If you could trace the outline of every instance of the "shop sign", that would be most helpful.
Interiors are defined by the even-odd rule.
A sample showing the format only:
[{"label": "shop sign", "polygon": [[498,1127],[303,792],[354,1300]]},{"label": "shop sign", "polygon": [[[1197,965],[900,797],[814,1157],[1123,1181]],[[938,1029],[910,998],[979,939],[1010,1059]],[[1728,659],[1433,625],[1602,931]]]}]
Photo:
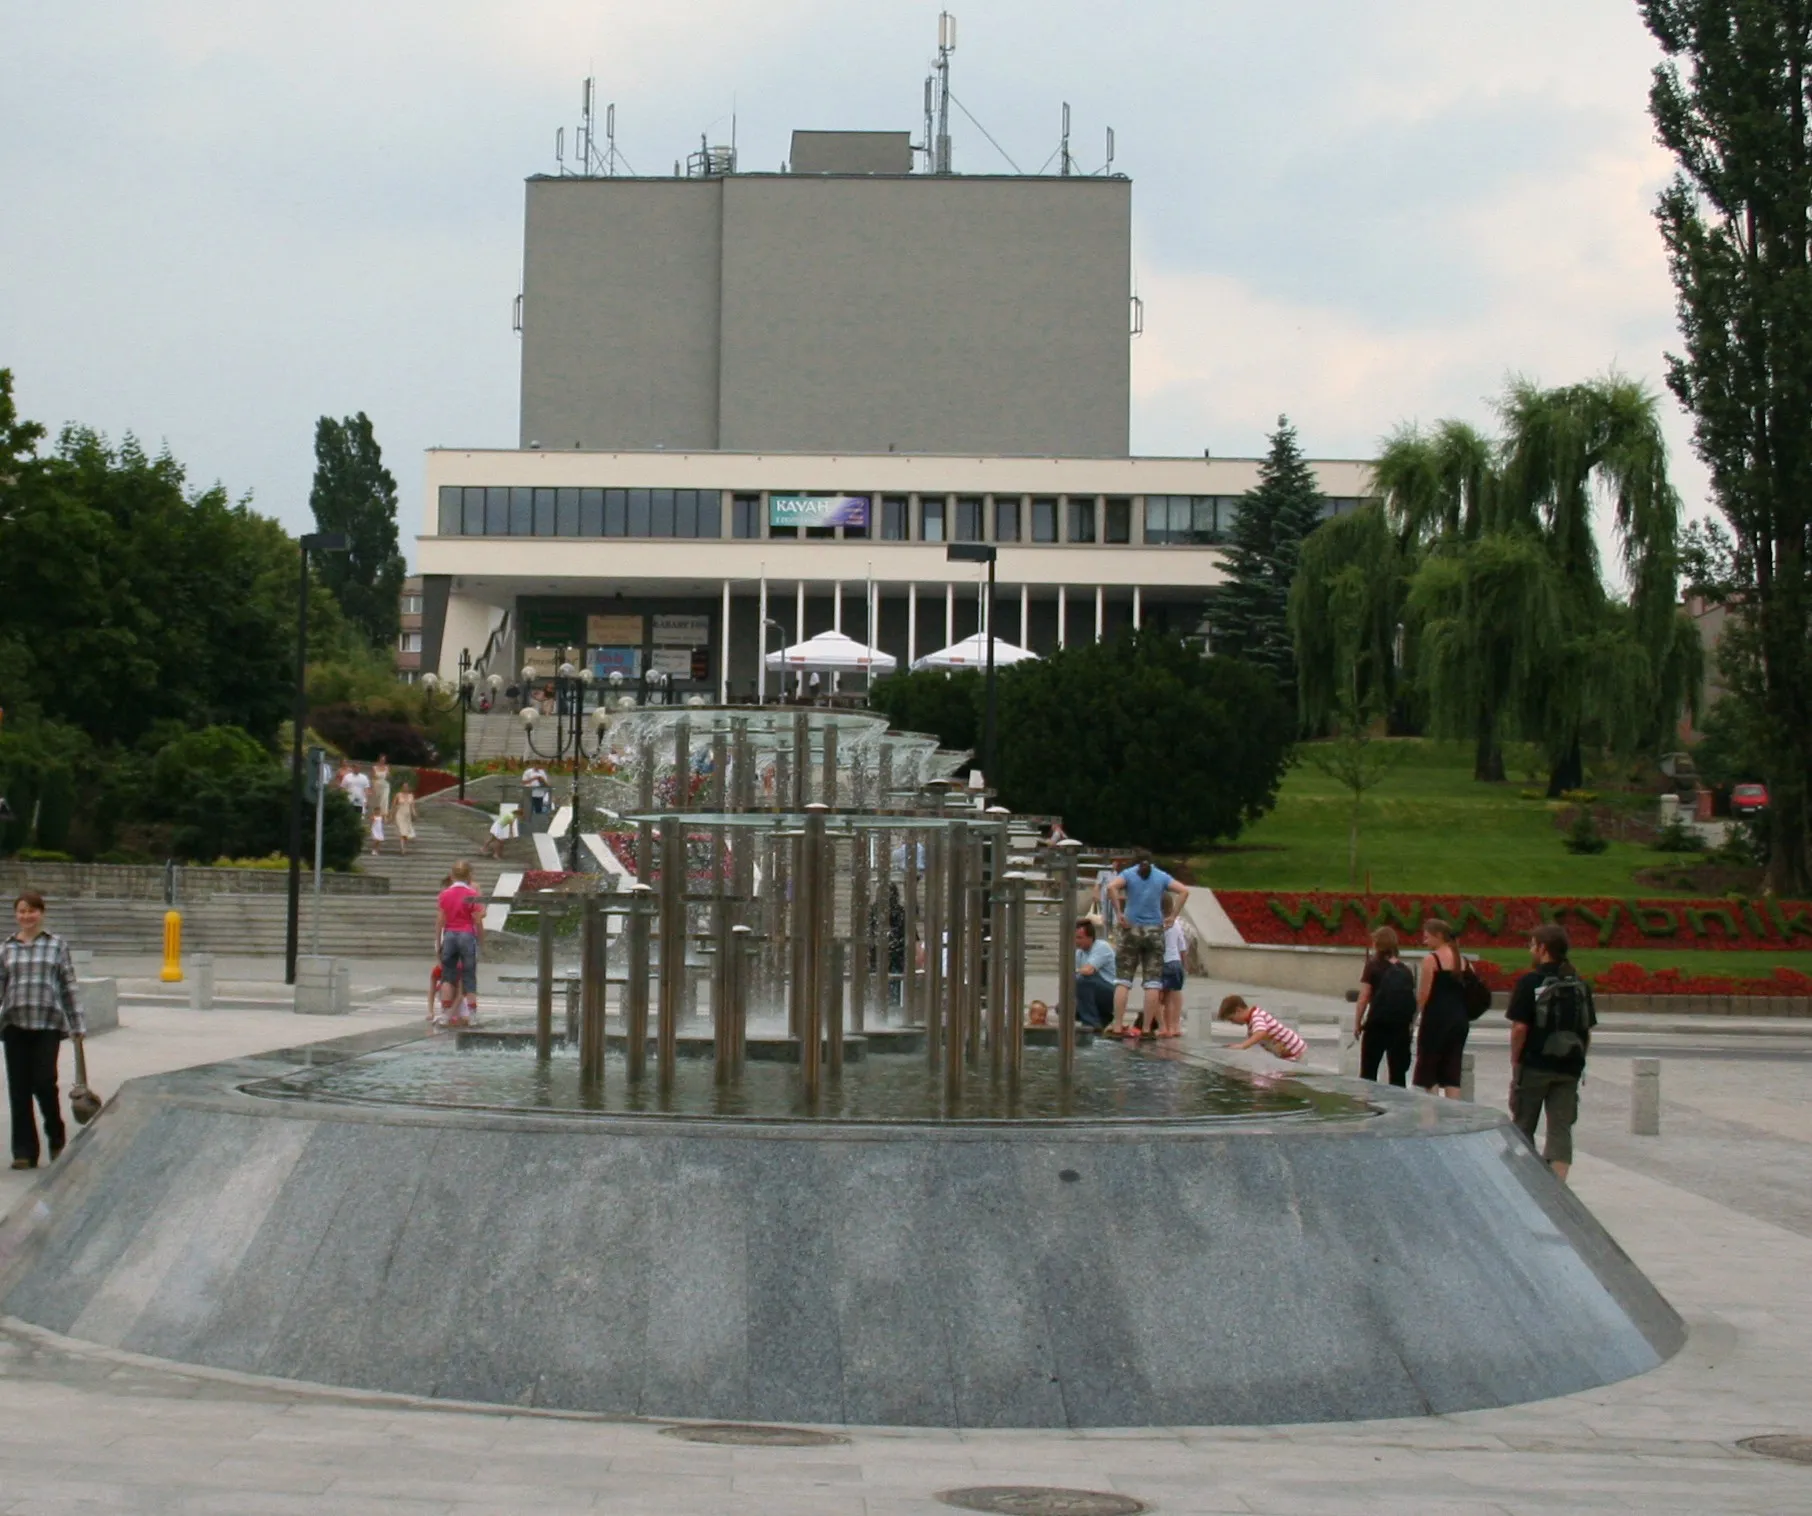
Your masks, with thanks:
[{"label": "shop sign", "polygon": [[867,527],[869,519],[870,497],[843,495],[769,495],[769,527],[823,527],[844,526]]},{"label": "shop sign", "polygon": [[703,615],[656,614],[653,618],[653,631],[652,640],[655,646],[676,646],[689,648],[708,645],[710,640],[710,618]]},{"label": "shop sign", "polygon": [[586,641],[589,646],[640,646],[643,640],[643,617],[639,615],[611,614],[594,614],[586,617]]}]

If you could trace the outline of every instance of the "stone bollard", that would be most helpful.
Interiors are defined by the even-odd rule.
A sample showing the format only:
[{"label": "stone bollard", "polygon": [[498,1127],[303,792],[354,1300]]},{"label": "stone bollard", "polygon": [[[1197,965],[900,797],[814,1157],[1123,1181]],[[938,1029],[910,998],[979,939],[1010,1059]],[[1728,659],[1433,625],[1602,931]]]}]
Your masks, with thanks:
[{"label": "stone bollard", "polygon": [[119,1025],[119,999],[117,979],[110,977],[78,978],[78,990],[88,1035],[97,1035],[117,1029]]},{"label": "stone bollard", "polygon": [[323,956],[302,956],[297,959],[294,1008],[297,1014],[322,1015],[342,1015],[350,1010],[349,983],[349,967],[332,958]]},{"label": "stone bollard", "polygon": [[1462,1052],[1462,1061],[1460,1091],[1460,1099],[1466,1102],[1473,1102],[1475,1095],[1476,1055],[1471,1052]]},{"label": "stone bollard", "polygon": [[192,1010],[207,1011],[213,1008],[215,989],[215,961],[212,953],[196,953],[191,956],[189,979],[190,1003]]},{"label": "stone bollard", "polygon": [[1654,1136],[1660,1135],[1660,1059],[1653,1057],[1639,1057],[1631,1060],[1632,1075],[1630,1129],[1633,1135]]}]

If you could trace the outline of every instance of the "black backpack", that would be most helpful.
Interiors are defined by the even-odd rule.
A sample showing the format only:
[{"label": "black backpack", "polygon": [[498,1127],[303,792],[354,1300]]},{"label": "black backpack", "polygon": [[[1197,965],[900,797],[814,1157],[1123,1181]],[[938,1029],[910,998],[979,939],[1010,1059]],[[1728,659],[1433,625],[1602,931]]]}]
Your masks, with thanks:
[{"label": "black backpack", "polygon": [[1417,1007],[1415,978],[1408,966],[1400,961],[1393,961],[1386,965],[1375,982],[1367,1010],[1367,1022],[1383,1026],[1409,1025],[1414,1019]]},{"label": "black backpack", "polygon": [[1563,963],[1556,974],[1536,989],[1531,1039],[1536,1050],[1545,1062],[1562,1063],[1585,1058],[1590,1033],[1596,1022],[1592,990],[1568,963]]}]

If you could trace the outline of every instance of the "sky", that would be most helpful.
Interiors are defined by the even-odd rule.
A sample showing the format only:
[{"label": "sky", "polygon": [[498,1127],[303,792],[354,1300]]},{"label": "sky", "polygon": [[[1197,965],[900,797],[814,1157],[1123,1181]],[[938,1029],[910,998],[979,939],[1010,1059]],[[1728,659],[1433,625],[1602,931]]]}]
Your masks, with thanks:
[{"label": "sky", "polygon": [[[424,448],[515,445],[519,350],[509,319],[521,272],[523,178],[553,169],[556,127],[572,138],[585,74],[617,108],[618,146],[636,172],[666,172],[700,140],[728,141],[733,116],[743,167],[778,169],[794,128],[919,130],[938,7],[898,0],[310,0],[0,0],[0,366],[13,369],[21,411],[53,428],[75,421],[172,451],[199,487],[218,481],[295,530],[307,529],[315,418],[367,411],[401,489],[405,548],[419,521]],[[1652,207],[1672,168],[1645,114],[1656,50],[1629,0],[1278,0],[958,0],[952,92],[1024,171],[1054,155],[1065,101],[1082,170],[1102,168],[1108,126],[1134,188],[1134,268],[1146,329],[1133,343],[1132,441],[1135,453],[1254,455],[1285,413],[1312,457],[1365,457],[1398,424],[1455,416],[1486,426],[1508,375],[1559,385],[1617,368],[1662,393],[1677,484],[1692,515],[1706,510],[1705,475],[1662,377],[1675,334],[1673,298]],[[959,110],[952,130],[958,171],[1003,172],[1007,162]]]}]

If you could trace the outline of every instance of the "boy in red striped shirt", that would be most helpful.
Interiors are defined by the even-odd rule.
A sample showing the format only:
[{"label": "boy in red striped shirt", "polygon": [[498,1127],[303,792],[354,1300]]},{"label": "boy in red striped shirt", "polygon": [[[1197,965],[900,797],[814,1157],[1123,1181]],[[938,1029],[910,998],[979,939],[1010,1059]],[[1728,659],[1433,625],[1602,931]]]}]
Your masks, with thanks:
[{"label": "boy in red striped shirt", "polygon": [[1262,1008],[1250,1005],[1239,995],[1230,995],[1223,1000],[1218,1012],[1218,1019],[1246,1027],[1248,1034],[1244,1041],[1233,1046],[1233,1052],[1261,1046],[1276,1057],[1289,1061],[1301,1061],[1306,1057],[1307,1046],[1303,1038]]}]

